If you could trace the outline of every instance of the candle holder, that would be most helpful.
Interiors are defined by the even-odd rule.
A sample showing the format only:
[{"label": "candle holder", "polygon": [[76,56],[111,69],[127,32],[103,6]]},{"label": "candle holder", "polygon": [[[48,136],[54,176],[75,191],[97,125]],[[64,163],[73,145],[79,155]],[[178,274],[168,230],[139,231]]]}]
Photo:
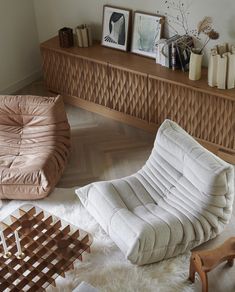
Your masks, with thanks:
[{"label": "candle holder", "polygon": [[59,33],[59,39],[60,47],[64,48],[68,48],[73,46],[74,44],[73,34],[73,30],[70,28],[65,27],[61,29],[60,29],[58,33]]},{"label": "candle holder", "polygon": [[8,252],[4,254],[3,257],[3,258],[7,259],[11,257],[12,255],[12,253],[10,252]]},{"label": "candle holder", "polygon": [[25,257],[25,255],[22,251],[21,253],[17,253],[16,256],[17,259],[24,259]]},{"label": "candle holder", "polygon": [[5,259],[6,259],[11,257],[12,255],[8,250],[8,249],[5,238],[4,234],[1,230],[0,232],[0,235],[1,241],[3,248],[3,253],[4,251],[3,256]]},{"label": "candle holder", "polygon": [[19,235],[16,229],[14,232],[15,236],[17,249],[17,253],[16,255],[17,259],[22,259],[26,256],[25,255],[22,251],[20,242]]}]

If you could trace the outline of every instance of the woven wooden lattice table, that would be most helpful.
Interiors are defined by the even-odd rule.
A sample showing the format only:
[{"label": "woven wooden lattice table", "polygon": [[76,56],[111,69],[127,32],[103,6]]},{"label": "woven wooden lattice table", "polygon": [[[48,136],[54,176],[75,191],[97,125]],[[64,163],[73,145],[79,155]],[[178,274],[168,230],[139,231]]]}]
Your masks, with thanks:
[{"label": "woven wooden lattice table", "polygon": [[[17,210],[0,223],[2,229],[8,246],[12,256],[6,260],[3,256],[3,248],[0,244],[0,291],[44,291],[51,284],[56,286],[55,280],[59,276],[65,277],[65,272],[72,268],[76,259],[82,260],[82,255],[85,251],[90,253],[90,246],[92,242],[92,237],[84,231],[62,220],[55,216],[50,214],[39,208],[31,205],[24,205]],[[16,258],[17,249],[14,234],[15,229],[18,231],[21,241],[22,250],[25,255],[23,259]]]}]

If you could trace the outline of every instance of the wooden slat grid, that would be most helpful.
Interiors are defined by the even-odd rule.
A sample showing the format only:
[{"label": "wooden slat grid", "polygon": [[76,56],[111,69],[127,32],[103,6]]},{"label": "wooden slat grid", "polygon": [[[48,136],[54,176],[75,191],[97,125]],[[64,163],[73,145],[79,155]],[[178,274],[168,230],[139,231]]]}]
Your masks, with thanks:
[{"label": "wooden slat grid", "polygon": [[[90,246],[92,242],[91,236],[86,232],[79,230],[56,217],[49,214],[39,208],[28,205],[24,205],[0,224],[3,229],[7,244],[12,255],[9,259],[4,259],[2,244],[0,247],[0,291],[10,291],[14,292],[23,291],[43,291],[51,284],[55,286],[55,281],[58,276],[65,276],[64,272],[72,268],[75,260],[82,260],[82,256],[83,252],[90,252]],[[14,230],[17,230],[21,239],[22,250],[26,255],[24,259],[20,260],[16,258],[17,249],[14,234]]]}]

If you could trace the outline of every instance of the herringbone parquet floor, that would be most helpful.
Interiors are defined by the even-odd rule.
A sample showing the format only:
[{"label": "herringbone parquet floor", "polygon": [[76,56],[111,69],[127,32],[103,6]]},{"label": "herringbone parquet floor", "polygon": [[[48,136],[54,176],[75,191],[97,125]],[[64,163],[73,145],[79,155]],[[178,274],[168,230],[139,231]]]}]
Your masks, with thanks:
[{"label": "herringbone parquet floor", "polygon": [[[144,163],[148,157],[152,148],[155,136],[146,132],[106,118],[96,114],[68,105],[66,105],[66,110],[71,127],[72,145],[71,157],[63,176],[57,187],[63,187],[82,186],[95,181],[112,179],[122,177],[133,173],[139,169]],[[18,94],[52,95],[45,88],[42,81],[38,81],[19,91]]]}]

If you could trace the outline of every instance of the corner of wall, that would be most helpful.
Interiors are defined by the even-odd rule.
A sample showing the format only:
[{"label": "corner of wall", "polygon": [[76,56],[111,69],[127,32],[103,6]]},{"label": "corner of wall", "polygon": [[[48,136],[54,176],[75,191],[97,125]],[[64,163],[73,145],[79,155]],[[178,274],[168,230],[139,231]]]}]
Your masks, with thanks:
[{"label": "corner of wall", "polygon": [[24,87],[41,78],[42,78],[42,71],[41,69],[34,72],[33,72],[29,75],[22,79],[15,82],[16,83],[11,84],[6,88],[0,89],[0,94],[13,94]]}]

